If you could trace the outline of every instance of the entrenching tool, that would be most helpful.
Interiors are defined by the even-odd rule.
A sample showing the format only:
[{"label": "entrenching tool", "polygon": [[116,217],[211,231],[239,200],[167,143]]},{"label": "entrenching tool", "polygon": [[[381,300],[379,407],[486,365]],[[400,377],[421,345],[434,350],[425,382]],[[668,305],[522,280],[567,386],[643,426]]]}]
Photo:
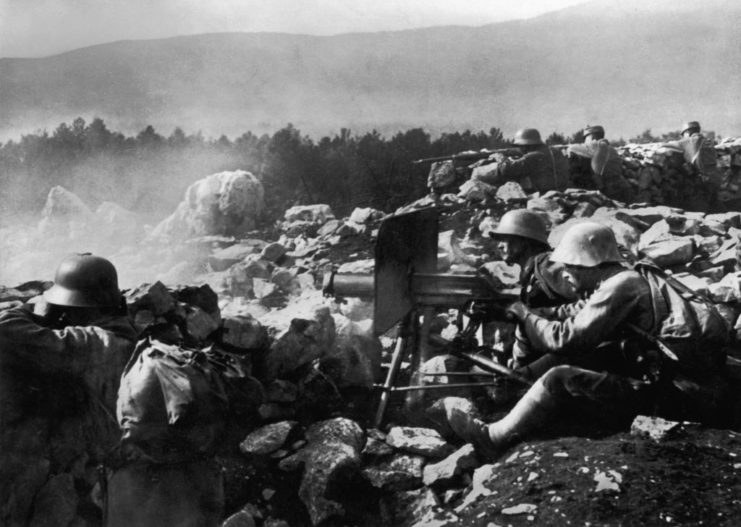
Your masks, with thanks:
[{"label": "entrenching tool", "polygon": [[[386,379],[383,385],[375,385],[382,390],[374,423],[377,428],[381,424],[392,392],[407,391],[406,406],[412,411],[421,403],[423,390],[434,389],[440,385],[422,385],[420,366],[430,358],[433,342],[446,344],[450,352],[474,364],[491,374],[503,375],[530,384],[527,380],[497,362],[476,354],[484,348],[477,346],[475,332],[484,320],[474,314],[466,328],[462,328],[462,317],[459,316],[459,336],[454,343],[437,336],[430,337],[431,323],[438,310],[456,308],[460,311],[477,303],[492,303],[504,306],[517,299],[516,295],[507,295],[498,291],[481,276],[472,274],[464,275],[437,273],[438,229],[438,212],[431,208],[387,218],[380,226],[375,251],[375,269],[373,277],[367,275],[329,273],[324,280],[324,294],[341,297],[352,296],[374,299],[374,331],[378,336],[396,327],[396,342]],[[410,386],[396,387],[396,379],[406,354],[411,355],[413,377]],[[488,382],[441,385],[447,388],[491,385],[496,383]]]}]

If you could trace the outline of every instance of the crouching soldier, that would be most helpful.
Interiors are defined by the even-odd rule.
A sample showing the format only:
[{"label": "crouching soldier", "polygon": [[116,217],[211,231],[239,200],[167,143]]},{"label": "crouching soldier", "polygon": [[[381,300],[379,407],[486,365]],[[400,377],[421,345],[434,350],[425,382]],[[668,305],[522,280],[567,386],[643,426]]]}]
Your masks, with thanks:
[{"label": "crouching soldier", "polygon": [[25,306],[0,312],[0,475],[0,525],[71,524],[101,525],[101,509],[92,500],[91,491],[99,481],[95,470],[110,449],[117,444],[120,434],[115,417],[117,391],[121,374],[134,347],[137,335],[126,314],[126,309],[118,285],[116,269],[109,260],[89,254],[73,254],[64,259],[57,268],[54,284],[33,307]]},{"label": "crouching soldier", "polygon": [[[547,317],[537,313],[519,301],[508,308],[533,346],[546,354],[526,367],[535,382],[509,413],[499,421],[488,424],[472,416],[459,398],[449,398],[443,401],[448,424],[457,435],[475,445],[480,452],[494,458],[509,446],[570,416],[601,415],[614,425],[623,426],[639,413],[653,412],[661,400],[680,400],[666,395],[682,385],[697,387],[716,384],[725,359],[723,348],[729,333],[710,305],[703,327],[680,324],[677,307],[690,310],[690,304],[672,294],[658,274],[623,268],[614,233],[605,226],[592,222],[578,224],[568,230],[551,256],[551,260],[565,265],[566,276],[578,293],[593,292],[588,300],[555,308]],[[697,419],[718,414],[697,408],[698,414],[690,417]],[[675,335],[670,348],[660,336]]]}]

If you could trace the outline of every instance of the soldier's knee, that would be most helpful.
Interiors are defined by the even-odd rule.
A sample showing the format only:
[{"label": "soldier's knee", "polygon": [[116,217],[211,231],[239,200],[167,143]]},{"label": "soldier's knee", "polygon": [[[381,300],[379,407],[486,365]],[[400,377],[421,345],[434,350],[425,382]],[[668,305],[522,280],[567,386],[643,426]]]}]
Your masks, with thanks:
[{"label": "soldier's knee", "polygon": [[546,389],[553,394],[556,395],[566,392],[566,387],[570,378],[578,371],[578,369],[567,365],[556,365],[558,366],[551,367],[540,379]]}]

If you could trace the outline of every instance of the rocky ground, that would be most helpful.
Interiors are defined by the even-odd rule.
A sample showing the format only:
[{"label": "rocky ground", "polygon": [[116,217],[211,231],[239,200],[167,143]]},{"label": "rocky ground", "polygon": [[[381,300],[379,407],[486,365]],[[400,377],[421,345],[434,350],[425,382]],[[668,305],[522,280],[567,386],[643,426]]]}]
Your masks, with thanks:
[{"label": "rocky ground", "polygon": [[[583,437],[573,435],[527,442],[508,451],[493,465],[477,457],[471,446],[441,435],[422,414],[405,413],[402,400],[396,398],[381,430],[371,426],[377,393],[372,385],[383,380],[393,342],[391,336],[373,334],[372,305],[368,300],[325,298],[321,290],[324,274],[335,266],[340,272],[373,273],[373,244],[384,212],[359,208],[348,218],[336,218],[327,205],[298,206],[286,211],[285,220],[267,229],[246,231],[245,211],[254,207],[256,181],[242,173],[222,173],[200,183],[186,196],[198,196],[207,206],[180,206],[173,216],[154,227],[120,231],[124,212],[112,206],[93,213],[63,188],[54,189],[41,224],[10,236],[15,254],[48,259],[55,253],[39,244],[53,228],[58,246],[72,247],[81,237],[104,248],[112,236],[121,242],[111,258],[121,270],[131,317],[144,335],[196,349],[214,349],[240,367],[241,398],[216,453],[225,470],[227,526],[406,525],[736,525],[741,519],[739,436],[735,431],[706,429],[693,424],[638,420],[631,429]],[[522,207],[541,212],[552,227],[550,242],[554,246],[567,227],[587,218],[605,223],[614,230],[628,262],[648,257],[688,285],[720,302],[728,322],[736,326],[741,302],[741,275],[736,268],[741,212],[709,214],[660,205],[616,203],[595,191],[577,189],[529,196],[515,183],[507,183],[492,194],[426,197],[397,212],[435,205],[440,212],[438,271],[472,274],[479,265],[497,259],[484,235],[507,209]],[[38,280],[0,291],[3,307],[31,300],[50,284]],[[514,287],[518,272],[499,263],[493,265],[503,287]],[[455,334],[451,312],[438,316],[433,330],[449,337]],[[239,194],[228,199],[213,198],[229,192]],[[186,223],[187,236],[174,227]],[[99,229],[90,234],[91,216]],[[105,213],[118,218],[106,224]]]}]

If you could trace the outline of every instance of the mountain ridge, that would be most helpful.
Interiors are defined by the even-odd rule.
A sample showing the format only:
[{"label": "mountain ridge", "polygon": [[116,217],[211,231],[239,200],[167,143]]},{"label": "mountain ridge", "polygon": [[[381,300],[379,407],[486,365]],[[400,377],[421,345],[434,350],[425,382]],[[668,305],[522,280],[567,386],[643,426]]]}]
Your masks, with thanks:
[{"label": "mountain ridge", "polygon": [[657,131],[675,130],[684,120],[695,119],[722,135],[741,132],[741,70],[741,42],[735,27],[741,8],[719,0],[726,10],[722,17],[707,7],[615,17],[608,12],[601,18],[591,13],[607,2],[588,3],[532,18],[471,27],[447,26],[411,30],[317,36],[282,33],[214,33],[146,40],[126,40],[86,47],[43,58],[0,60],[0,141],[41,128],[50,129],[77,116],[102,118],[112,128],[133,134],[150,124],[166,135],[178,126],[189,132],[200,130],[209,135],[238,135],[246,131],[271,133],[290,122],[306,134],[327,135],[348,127],[357,133],[375,129],[385,134],[420,126],[433,133],[466,129],[487,130],[495,125],[511,136],[518,127],[535,126],[544,131],[574,132],[588,122],[602,122],[611,137],[634,135],[649,127]]}]

